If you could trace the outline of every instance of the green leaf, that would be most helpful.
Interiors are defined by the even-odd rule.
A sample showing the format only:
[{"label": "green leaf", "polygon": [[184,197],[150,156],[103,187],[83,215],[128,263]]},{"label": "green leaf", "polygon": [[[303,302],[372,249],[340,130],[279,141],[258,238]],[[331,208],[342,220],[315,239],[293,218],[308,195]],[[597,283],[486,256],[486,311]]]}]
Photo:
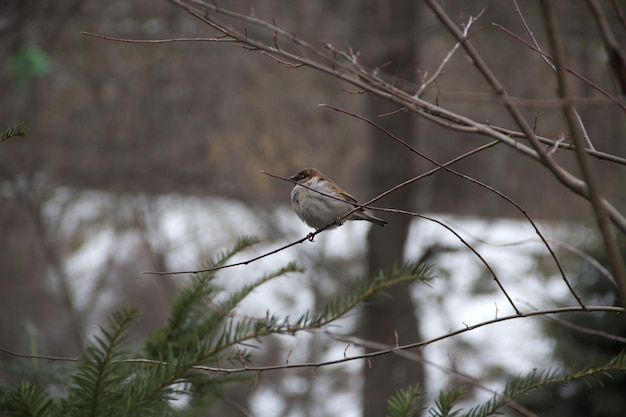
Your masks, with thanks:
[{"label": "green leaf", "polygon": [[24,48],[9,56],[5,63],[4,67],[6,72],[13,77],[14,81],[18,86],[23,87],[27,85],[31,80],[45,76],[51,72],[51,65],[49,57],[42,49],[37,46],[30,46]]}]

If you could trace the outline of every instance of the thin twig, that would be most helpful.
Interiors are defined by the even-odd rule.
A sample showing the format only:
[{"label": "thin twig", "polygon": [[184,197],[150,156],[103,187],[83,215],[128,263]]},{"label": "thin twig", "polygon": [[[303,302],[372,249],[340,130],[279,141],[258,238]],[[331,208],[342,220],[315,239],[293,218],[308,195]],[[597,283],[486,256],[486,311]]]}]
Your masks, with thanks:
[{"label": "thin twig", "polygon": [[[415,216],[438,224],[446,229],[450,232],[465,246],[472,251],[475,255],[487,269],[502,292],[512,307],[518,315],[522,315],[521,311],[517,307],[501,282],[501,281],[493,269],[480,253],[457,232],[454,229],[443,222],[434,218],[416,213],[398,209],[387,209],[384,211],[400,214]],[[581,306],[585,308],[582,304],[580,301]]]},{"label": "thin twig", "polygon": [[582,258],[593,266],[600,274],[608,279],[614,286],[616,288],[618,287],[617,283],[614,278],[608,270],[599,262],[594,258],[588,254],[581,250],[565,242],[555,240],[551,240],[551,242],[578,256]]},{"label": "thin twig", "polygon": [[[566,71],[570,73],[575,76],[595,90],[602,94],[623,110],[626,111],[626,105],[624,104],[618,99],[587,78],[570,67],[566,67]],[[492,23],[493,26],[499,29],[510,36],[523,43],[528,47],[541,55],[546,57],[552,60],[553,58],[534,46],[529,43],[525,40],[520,37],[502,26],[496,23]]]},{"label": "thin twig", "polygon": [[[593,157],[600,160],[604,160],[622,165],[626,165],[626,159],[618,156],[595,150],[585,148],[584,151]],[[575,149],[575,145],[554,140],[539,136],[536,138],[543,144],[547,145],[552,148],[557,147],[561,149],[572,151]],[[493,129],[513,137],[525,138],[524,134],[520,132],[494,126],[492,126]]]},{"label": "thin twig", "polygon": [[[626,345],[626,338],[600,330],[592,329],[572,323],[553,315],[545,315],[544,318],[548,320],[552,321],[558,324],[576,331],[580,333],[601,337],[605,339],[621,343]],[[539,310],[528,302],[524,303],[535,310]]]},{"label": "thin twig", "polygon": [[176,42],[238,42],[234,39],[223,37],[203,38],[199,37],[187,38],[179,38],[157,39],[135,39],[119,38],[106,35],[90,33],[91,32],[81,31],[81,34],[107,40],[126,43],[156,44]]},{"label": "thin twig", "polygon": [[456,367],[445,366],[427,359],[422,355],[403,349],[399,349],[399,346],[392,346],[352,336],[337,335],[328,331],[325,334],[330,338],[336,341],[346,343],[351,343],[357,346],[373,350],[384,350],[389,351],[410,361],[419,362],[438,370],[446,374],[451,375],[467,383],[493,395],[501,397],[506,401],[506,405],[517,411],[522,415],[528,417],[540,417],[511,398],[499,392],[488,387],[478,379],[467,374],[461,371]]},{"label": "thin twig", "polygon": [[[525,18],[518,5],[517,0],[513,0],[515,5],[515,8],[522,22],[533,42],[535,47],[539,52],[542,58],[553,71],[557,71],[557,68],[554,63],[549,60],[546,56],[535,37],[532,31],[528,25]],[[579,125],[583,132],[583,136],[587,145],[588,149],[595,150],[590,138],[585,129],[582,119],[578,113],[574,108],[573,110],[577,118]],[[565,100],[564,105],[572,105],[571,101],[568,96],[568,100]]]},{"label": "thin twig", "polygon": [[[193,366],[192,369],[221,374],[229,374],[249,372],[260,372],[289,369],[308,368],[317,368],[335,365],[356,360],[365,360],[379,356],[393,353],[397,350],[403,350],[420,349],[424,347],[477,329],[495,324],[522,318],[538,317],[555,314],[573,313],[608,312],[619,314],[626,314],[626,308],[611,306],[589,306],[585,309],[578,306],[573,306],[525,312],[520,315],[514,314],[488,320],[472,325],[465,325],[460,329],[446,333],[425,341],[412,343],[389,349],[365,353],[353,356],[343,357],[338,359],[318,362],[297,363],[262,366],[249,366],[234,368],[215,367],[202,365]],[[34,355],[24,354],[0,347],[0,351],[11,356],[28,359],[37,359],[54,361],[77,362],[82,359],[77,357],[61,357],[42,355]],[[118,363],[137,363],[153,365],[166,365],[166,362],[142,358],[121,359]]]},{"label": "thin twig", "polygon": [[204,269],[181,271],[143,271],[142,274],[149,275],[170,275],[191,274],[195,274],[214,271],[239,266],[246,265],[282,251],[288,248],[304,242],[308,240],[312,242],[312,236],[314,236],[321,232],[321,229],[300,239],[250,259],[243,261]]},{"label": "thin twig", "polygon": [[[433,83],[434,83],[441,74],[445,66],[449,61],[452,57],[460,45],[460,42],[457,42],[445,56],[437,69],[430,78],[429,78],[420,85],[419,88],[415,94],[416,98],[421,96],[424,91]],[[464,36],[468,38],[468,34],[471,27],[484,13],[486,9],[482,9],[476,17],[470,16],[467,22],[463,31]]]},{"label": "thin twig", "polygon": [[535,37],[533,32],[527,23],[525,18],[517,2],[517,0],[513,0],[515,10],[519,17],[526,31],[529,35],[535,47],[535,49],[540,55],[542,59],[549,66],[556,71],[555,65],[551,62],[551,58],[550,58],[544,53]]}]

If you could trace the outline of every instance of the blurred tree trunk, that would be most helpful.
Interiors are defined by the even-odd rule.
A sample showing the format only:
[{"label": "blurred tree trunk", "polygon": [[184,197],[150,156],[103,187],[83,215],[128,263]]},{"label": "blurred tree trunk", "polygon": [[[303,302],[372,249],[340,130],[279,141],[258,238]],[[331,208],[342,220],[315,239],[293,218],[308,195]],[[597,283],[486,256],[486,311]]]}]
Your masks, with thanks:
[{"label": "blurred tree trunk", "polygon": [[[417,20],[417,3],[409,0],[398,0],[390,1],[368,0],[365,7],[361,7],[357,27],[357,36],[364,42],[363,55],[368,61],[364,63],[374,68],[389,63],[383,70],[403,80],[414,80],[417,69],[415,39]],[[396,331],[401,344],[419,340],[419,324],[408,286],[400,286],[368,301],[361,317],[360,335],[366,340],[392,345],[396,344]],[[363,416],[368,417],[378,417],[386,415],[387,400],[399,389],[417,383],[423,386],[424,379],[423,364],[395,355],[387,355],[372,359],[371,366],[364,369]],[[405,149],[377,130],[371,129],[372,145],[370,168],[370,183],[373,191],[380,192],[411,177],[411,156]],[[372,277],[380,270],[388,270],[392,265],[401,263],[411,218],[406,216],[381,214],[390,223],[383,228],[373,226],[368,236],[368,276]],[[378,116],[398,109],[397,105],[382,99],[373,98],[368,102],[367,117],[406,141],[414,140],[416,131],[415,118],[407,112],[401,112],[385,117]],[[411,207],[412,197],[405,189],[391,195],[379,203],[383,206],[405,209]]]}]

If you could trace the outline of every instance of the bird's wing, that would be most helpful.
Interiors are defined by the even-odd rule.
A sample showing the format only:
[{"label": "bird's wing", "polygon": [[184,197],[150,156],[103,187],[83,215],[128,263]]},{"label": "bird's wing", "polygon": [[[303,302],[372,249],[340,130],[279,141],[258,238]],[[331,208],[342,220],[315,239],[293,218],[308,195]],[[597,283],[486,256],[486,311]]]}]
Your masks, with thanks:
[{"label": "bird's wing", "polygon": [[351,204],[355,205],[359,204],[357,199],[342,189],[335,183],[331,179],[325,178],[326,183],[327,181],[327,186],[329,194],[334,194],[341,198],[345,201]]},{"label": "bird's wing", "polygon": [[356,198],[354,197],[350,194],[342,190],[339,193],[344,200],[350,203],[357,205],[359,204]]}]

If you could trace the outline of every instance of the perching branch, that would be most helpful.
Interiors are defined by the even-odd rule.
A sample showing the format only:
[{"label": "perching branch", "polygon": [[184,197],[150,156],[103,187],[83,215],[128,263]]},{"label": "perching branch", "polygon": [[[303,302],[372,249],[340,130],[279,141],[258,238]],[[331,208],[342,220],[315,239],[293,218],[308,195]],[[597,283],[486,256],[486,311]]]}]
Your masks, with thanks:
[{"label": "perching branch", "polygon": [[[541,310],[534,310],[520,314],[514,314],[495,318],[471,325],[467,325],[461,328],[433,338],[426,341],[418,342],[352,356],[345,355],[340,358],[317,362],[295,363],[285,363],[274,365],[261,366],[229,367],[196,365],[191,369],[220,374],[228,374],[254,372],[261,372],[303,368],[319,368],[357,360],[365,360],[379,356],[393,353],[398,350],[405,350],[420,349],[443,340],[455,337],[482,327],[489,326],[494,324],[523,318],[538,317],[577,312],[585,313],[602,312],[611,312],[617,314],[626,314],[626,309],[612,306],[589,306],[585,308],[575,306]],[[23,354],[0,346],[0,352],[16,357],[28,359],[36,359],[65,362],[78,362],[81,358]],[[139,359],[125,359],[120,362],[155,365],[167,365],[163,361],[137,358]]]}]

